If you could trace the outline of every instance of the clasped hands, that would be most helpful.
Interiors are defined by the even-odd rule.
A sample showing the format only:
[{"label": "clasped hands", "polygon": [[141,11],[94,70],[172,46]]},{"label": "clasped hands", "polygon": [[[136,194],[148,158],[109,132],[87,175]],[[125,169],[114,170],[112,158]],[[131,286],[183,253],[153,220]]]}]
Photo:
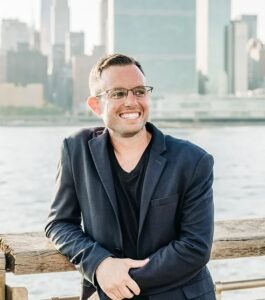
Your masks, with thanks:
[{"label": "clasped hands", "polygon": [[114,300],[129,299],[136,295],[140,295],[140,289],[137,283],[131,278],[129,274],[129,270],[133,268],[139,268],[144,266],[148,263],[149,259],[141,260],[135,260],[127,258],[124,259],[108,257],[101,262],[98,267],[96,271],[96,275],[97,281],[99,285],[103,291],[110,299]]}]

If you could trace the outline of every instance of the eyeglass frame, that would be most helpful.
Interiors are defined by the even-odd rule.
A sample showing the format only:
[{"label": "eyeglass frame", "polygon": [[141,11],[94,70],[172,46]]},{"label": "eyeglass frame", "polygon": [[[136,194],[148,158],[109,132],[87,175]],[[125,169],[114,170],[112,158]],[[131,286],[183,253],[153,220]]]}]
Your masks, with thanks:
[{"label": "eyeglass frame", "polygon": [[[126,99],[128,97],[129,91],[131,91],[133,95],[137,98],[141,98],[139,99],[146,97],[148,92],[152,92],[154,88],[155,87],[149,86],[136,86],[136,87],[129,89],[121,87],[119,88],[114,88],[107,90],[104,91],[96,95],[95,97],[100,98],[101,96],[108,95],[110,91],[121,90],[126,91],[126,93],[124,97],[119,98],[115,99],[111,98],[110,97],[111,101],[117,101]],[[142,96],[136,95],[134,90],[138,88],[145,88],[146,90],[146,94]]]}]

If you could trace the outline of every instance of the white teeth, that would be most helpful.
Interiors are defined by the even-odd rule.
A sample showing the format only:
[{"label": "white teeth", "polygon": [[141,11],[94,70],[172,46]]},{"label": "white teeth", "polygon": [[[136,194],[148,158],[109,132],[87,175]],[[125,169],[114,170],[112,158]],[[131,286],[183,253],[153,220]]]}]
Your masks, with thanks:
[{"label": "white teeth", "polygon": [[138,118],[139,114],[140,113],[123,113],[125,114],[121,114],[121,117],[124,119],[134,119]]}]

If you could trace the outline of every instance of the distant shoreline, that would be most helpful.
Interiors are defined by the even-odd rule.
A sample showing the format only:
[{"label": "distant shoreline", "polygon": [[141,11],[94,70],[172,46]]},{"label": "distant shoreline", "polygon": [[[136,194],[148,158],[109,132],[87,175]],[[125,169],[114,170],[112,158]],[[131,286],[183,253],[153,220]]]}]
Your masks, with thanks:
[{"label": "distant shoreline", "polygon": [[[32,116],[24,116],[0,117],[0,127],[14,127],[18,126],[22,127],[41,126],[57,126],[55,127],[64,126],[90,126],[88,127],[97,126],[103,126],[102,122],[98,118],[89,116],[81,116],[83,117],[75,116],[39,116],[36,115]],[[216,126],[242,126],[249,125],[247,126],[256,125],[265,126],[265,118],[255,118],[250,119],[240,118],[232,119],[234,118],[223,118],[215,119],[217,118],[194,119],[162,118],[151,118],[150,121],[157,125],[161,127],[173,128],[180,127],[193,127]]]}]

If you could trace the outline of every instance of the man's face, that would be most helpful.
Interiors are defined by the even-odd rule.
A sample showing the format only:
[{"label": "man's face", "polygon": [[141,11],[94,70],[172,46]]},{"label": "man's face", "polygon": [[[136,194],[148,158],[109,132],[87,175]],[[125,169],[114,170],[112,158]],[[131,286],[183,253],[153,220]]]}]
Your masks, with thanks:
[{"label": "man's face", "polygon": [[[123,137],[130,137],[135,135],[145,128],[146,121],[147,121],[149,112],[148,95],[142,98],[137,98],[130,90],[126,98],[114,100],[110,98],[108,94],[102,95],[99,102],[100,108],[100,113],[106,126],[109,130],[110,134]],[[136,87],[143,86],[146,84],[144,76],[137,66],[133,65],[127,65],[125,66],[112,66],[103,71],[101,75],[101,83],[102,91],[118,88],[122,88],[131,89]]]}]

